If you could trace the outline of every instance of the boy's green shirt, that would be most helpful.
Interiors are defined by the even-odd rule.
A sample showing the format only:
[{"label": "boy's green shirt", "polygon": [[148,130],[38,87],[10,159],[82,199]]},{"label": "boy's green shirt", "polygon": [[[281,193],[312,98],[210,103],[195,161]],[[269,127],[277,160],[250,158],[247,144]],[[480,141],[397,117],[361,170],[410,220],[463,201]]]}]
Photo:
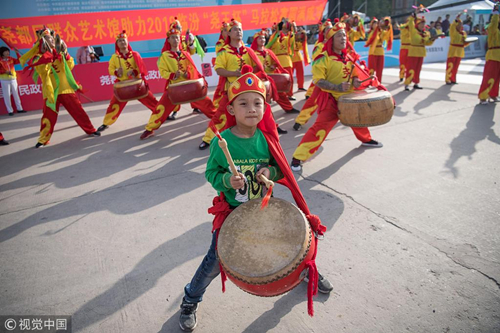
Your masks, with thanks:
[{"label": "boy's green shirt", "polygon": [[249,200],[264,197],[267,192],[265,186],[258,183],[255,176],[258,170],[264,167],[268,167],[270,171],[270,180],[276,181],[282,178],[283,176],[276,162],[270,153],[266,139],[261,131],[257,129],[253,137],[249,138],[242,138],[235,136],[229,128],[220,134],[227,141],[229,150],[237,169],[246,177],[246,184],[244,188],[237,190],[233,189],[230,184],[230,179],[232,174],[225,156],[218,144],[218,138],[216,137],[211,141],[210,148],[210,153],[205,174],[206,178],[219,193],[224,192],[226,200],[230,205],[236,207]]}]

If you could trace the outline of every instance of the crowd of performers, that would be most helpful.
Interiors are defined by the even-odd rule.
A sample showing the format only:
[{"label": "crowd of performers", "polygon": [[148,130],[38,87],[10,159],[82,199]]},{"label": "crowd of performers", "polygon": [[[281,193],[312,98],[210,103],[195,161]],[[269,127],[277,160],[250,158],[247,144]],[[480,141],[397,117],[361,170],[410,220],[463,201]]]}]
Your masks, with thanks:
[{"label": "crowd of performers", "polygon": [[[225,112],[227,104],[227,88],[240,75],[242,66],[248,64],[260,78],[266,80],[269,73],[288,73],[292,79],[291,89],[286,92],[272,92],[272,98],[285,112],[298,114],[293,128],[298,131],[321,106],[336,109],[335,103],[323,103],[322,93],[328,92],[333,100],[357,87],[354,79],[350,85],[334,89],[326,83],[338,85],[345,78],[341,71],[348,72],[353,67],[345,56],[338,57],[331,52],[334,21],[319,22],[319,37],[315,44],[311,58],[308,51],[306,31],[285,18],[273,26],[271,35],[264,29],[256,33],[250,47],[244,46],[242,24],[234,20],[222,23],[213,66],[219,77],[219,81],[212,100],[208,97],[190,104],[195,111],[202,112],[219,130],[225,128]],[[82,89],[73,76],[74,61],[67,51],[66,45],[53,30],[46,28],[37,32],[38,40],[30,51],[21,56],[16,49],[18,59],[11,57],[9,48],[1,47],[0,78],[9,115],[14,114],[9,95],[13,94],[18,112],[23,112],[16,85],[16,73],[13,67],[18,62],[35,72],[35,79],[41,78],[44,103],[40,134],[36,147],[42,147],[48,143],[54,130],[60,104],[64,106],[82,129],[91,136],[97,136],[117,121],[127,102],[121,102],[112,96],[101,126],[95,129],[78,99],[76,92]],[[166,80],[166,89],[159,102],[151,92],[138,100],[152,112],[140,139],[148,139],[168,119],[173,119],[181,106],[172,104],[168,96],[167,87],[172,84],[204,77],[197,70],[192,58],[196,54],[195,35],[183,33],[181,23],[175,19],[170,25],[158,63],[159,74]],[[338,21],[344,24],[347,46],[342,54],[356,54],[352,46],[355,41],[366,40],[365,45],[368,49],[368,64],[363,66],[382,83],[384,65],[384,49],[391,50],[394,36],[390,17],[371,20],[369,31],[365,32],[364,23],[358,15],[345,15]],[[417,8],[404,24],[397,25],[401,33],[400,66],[400,81],[404,83],[405,90],[409,90],[412,83],[414,89],[420,89],[420,74],[427,47],[442,35],[431,36],[427,30],[425,18]],[[498,101],[500,73],[500,41],[498,7],[495,5],[491,21],[488,27],[488,48],[482,82],[478,95],[481,104]],[[140,77],[145,81],[146,70],[140,54],[132,50],[125,31],[116,36],[115,51],[109,62],[109,74],[116,76],[118,82]],[[335,116],[324,120],[319,112],[319,118],[306,134],[294,155],[293,163],[294,169],[300,169],[300,161],[305,161],[314,153],[336,122]],[[459,14],[450,26],[450,46],[446,63],[446,84],[455,84],[460,61],[464,56],[467,35],[463,30],[463,24]],[[312,63],[313,80],[306,93],[306,102],[300,111],[295,109],[291,102],[295,100],[293,92],[294,77],[300,91],[307,91],[304,85],[304,67]],[[372,139],[368,130],[356,128],[353,133],[365,146],[380,147],[380,143]],[[202,150],[208,148],[214,133],[208,125],[206,132],[199,146]],[[284,135],[287,131],[278,126],[278,132]]]}]

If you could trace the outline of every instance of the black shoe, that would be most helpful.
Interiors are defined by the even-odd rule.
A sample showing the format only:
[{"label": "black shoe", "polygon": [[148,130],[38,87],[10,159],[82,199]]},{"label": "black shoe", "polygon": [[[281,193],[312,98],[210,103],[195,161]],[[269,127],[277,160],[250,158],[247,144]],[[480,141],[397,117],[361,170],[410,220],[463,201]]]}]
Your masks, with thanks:
[{"label": "black shoe", "polygon": [[309,96],[305,96],[305,100],[309,99],[311,97]]},{"label": "black shoe", "polygon": [[10,115],[8,116],[14,116],[14,113],[12,112],[8,114]]},{"label": "black shoe", "polygon": [[22,110],[17,110],[17,113],[25,113],[28,111]]},{"label": "black shoe", "polygon": [[406,91],[410,91],[410,89],[408,85],[406,85],[404,90]]},{"label": "black shoe", "polygon": [[288,132],[288,131],[281,129],[278,125],[277,130],[277,132],[280,134],[287,134]]},{"label": "black shoe", "polygon": [[37,149],[44,146],[45,145],[39,142],[37,142],[35,146],[36,150]]},{"label": "black shoe", "polygon": [[403,80],[405,79],[401,78],[400,77],[399,82],[403,82]]},{"label": "black shoe", "polygon": [[102,125],[96,130],[99,132],[101,132],[107,129],[108,127],[109,126],[102,124],[104,125]]},{"label": "black shoe", "polygon": [[417,84],[415,84],[413,88],[416,89],[424,89],[421,87]]},{"label": "black shoe", "polygon": [[293,113],[295,114],[300,113],[300,110],[293,108],[290,110],[284,112],[291,114]]},{"label": "black shoe", "polygon": [[197,325],[196,312],[198,307],[198,303],[188,303],[184,298],[180,307],[181,308],[181,312],[179,320],[179,325],[182,331],[193,331]]},{"label": "black shoe", "polygon": [[209,148],[210,144],[203,141],[202,142],[199,146],[200,151],[201,150],[204,150],[208,148]]},{"label": "black shoe", "polygon": [[[323,276],[319,273],[318,284],[318,291],[324,294],[329,294],[333,289],[333,285]],[[309,282],[308,276],[307,275],[304,279],[305,283]]]},{"label": "black shoe", "polygon": [[100,137],[101,135],[102,134],[98,131],[96,131],[88,135],[91,137]]},{"label": "black shoe", "polygon": [[295,172],[300,172],[302,170],[301,161],[295,158],[292,158],[291,166],[291,170]]},{"label": "black shoe", "polygon": [[446,82],[446,85],[452,85],[452,82]]},{"label": "black shoe", "polygon": [[175,120],[176,118],[177,112],[174,112],[170,114],[167,118],[169,120]]},{"label": "black shoe", "polygon": [[293,126],[293,129],[297,131],[301,130],[302,126],[301,124],[297,123],[296,122]]},{"label": "black shoe", "polygon": [[361,143],[362,146],[371,147],[379,148],[383,147],[383,144],[379,142],[374,140],[369,140],[371,141]]},{"label": "black shoe", "polygon": [[296,101],[296,98],[292,96],[288,97],[288,99],[292,101]]},{"label": "black shoe", "polygon": [[298,88],[298,91],[307,91],[307,89],[303,88]]},{"label": "black shoe", "polygon": [[459,84],[457,82],[451,81],[451,84]]},{"label": "black shoe", "polygon": [[194,108],[192,112],[193,113],[195,113],[200,114],[201,112],[201,110],[197,108]]},{"label": "black shoe", "polygon": [[9,142],[4,139],[0,140],[0,145],[9,145]]}]

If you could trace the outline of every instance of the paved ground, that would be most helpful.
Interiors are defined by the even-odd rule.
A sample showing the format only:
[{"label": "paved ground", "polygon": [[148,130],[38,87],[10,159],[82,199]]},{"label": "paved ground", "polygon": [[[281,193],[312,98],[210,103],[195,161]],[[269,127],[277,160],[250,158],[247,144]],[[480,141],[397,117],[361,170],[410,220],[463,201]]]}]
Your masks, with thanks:
[{"label": "paved ground", "polygon": [[[337,125],[317,155],[306,164],[298,182],[313,212],[319,215],[329,229],[319,248],[318,265],[336,287],[331,295],[316,297],[314,319],[307,315],[305,284],[279,298],[259,298],[246,294],[230,283],[222,295],[219,277],[214,281],[198,311],[200,332],[500,332],[500,122],[499,105],[477,106],[482,60],[463,62],[457,86],[444,86],[444,64],[425,65],[421,91],[404,92],[393,70],[388,68],[383,80],[394,96],[398,105],[391,123],[370,129],[374,138],[385,143],[382,149],[362,149],[349,128]],[[0,129],[12,145],[0,148],[0,314],[71,314],[76,332],[178,332],[179,306],[184,285],[189,281],[210,243],[211,216],[206,213],[215,192],[203,177],[208,152],[197,149],[207,120],[183,107],[178,120],[166,123],[153,138],[143,142],[138,140],[150,112],[135,102],[128,105],[119,120],[99,138],[87,138],[66,112],[62,111],[50,145],[37,151],[33,147],[38,136],[40,111],[0,119]],[[305,131],[291,131],[282,137],[282,144],[289,159]],[[96,127],[102,123],[106,102],[85,106]],[[278,123],[291,130],[294,118],[273,106]],[[276,196],[291,199],[283,188],[277,188]],[[303,93],[298,94],[297,108],[302,106]]]}]

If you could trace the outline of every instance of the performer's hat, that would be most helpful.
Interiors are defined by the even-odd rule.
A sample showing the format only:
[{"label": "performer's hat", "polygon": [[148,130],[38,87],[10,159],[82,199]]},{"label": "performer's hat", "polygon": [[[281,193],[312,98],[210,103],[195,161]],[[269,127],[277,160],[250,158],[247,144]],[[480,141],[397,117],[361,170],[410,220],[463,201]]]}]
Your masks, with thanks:
[{"label": "performer's hat", "polygon": [[333,27],[332,23],[330,19],[327,19],[324,23],[320,25],[319,30],[321,32],[323,32],[325,28],[329,28]]},{"label": "performer's hat", "polygon": [[252,67],[248,65],[244,65],[241,70],[242,75],[238,79],[231,83],[228,92],[229,105],[233,102],[235,98],[243,93],[250,92],[261,94],[265,101],[266,97],[266,89],[263,82],[251,71],[253,71]]},{"label": "performer's hat", "polygon": [[224,22],[223,21],[220,28],[221,32],[225,30],[225,31],[229,31],[230,28],[228,23]]},{"label": "performer's hat", "polygon": [[169,30],[170,29],[174,28],[180,30],[178,31],[182,31],[182,27],[180,22],[177,17],[174,17],[174,21],[170,24]]},{"label": "performer's hat", "polygon": [[337,33],[340,31],[345,29],[346,28],[346,24],[342,22],[339,21],[338,18],[335,18],[333,27],[328,31],[325,37],[325,40],[327,40],[332,37]]},{"label": "performer's hat", "polygon": [[173,35],[181,35],[181,31],[175,27],[170,27],[170,28],[167,32],[167,38],[168,38]]},{"label": "performer's hat", "polygon": [[229,29],[227,30],[231,30],[233,28],[231,27],[238,26],[241,28],[242,28],[242,24],[241,23],[237,21],[233,18],[229,23]]},{"label": "performer's hat", "polygon": [[127,35],[125,30],[124,30],[116,36],[116,40],[121,39],[127,39]]}]

